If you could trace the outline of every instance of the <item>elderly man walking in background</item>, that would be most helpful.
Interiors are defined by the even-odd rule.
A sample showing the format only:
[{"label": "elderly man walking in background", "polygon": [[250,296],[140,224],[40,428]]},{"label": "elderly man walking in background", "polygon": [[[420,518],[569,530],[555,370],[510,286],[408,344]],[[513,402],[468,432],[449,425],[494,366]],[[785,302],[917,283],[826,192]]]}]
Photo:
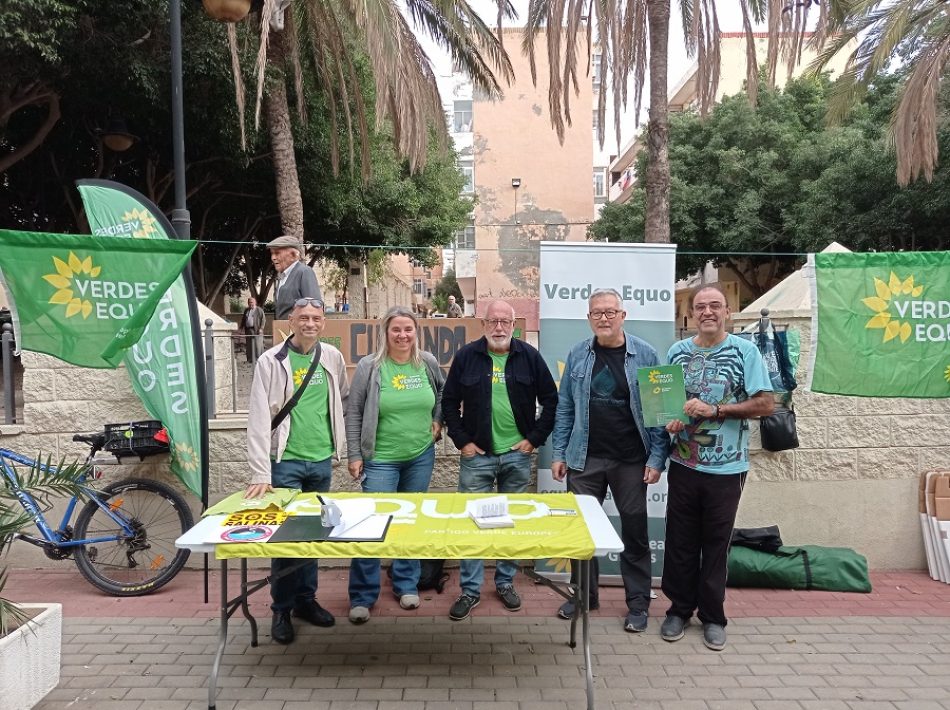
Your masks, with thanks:
[{"label": "elderly man walking in background", "polygon": [[[624,551],[620,554],[620,567],[628,610],[623,628],[631,633],[647,630],[652,578],[646,503],[646,486],[659,480],[668,455],[669,437],[662,427],[645,427],[637,382],[637,368],[660,364],[655,349],[644,340],[624,331],[625,312],[620,294],[615,289],[598,289],[590,296],[588,318],[594,336],[575,345],[567,357],[562,377],[553,438],[552,475],[558,482],[566,478],[569,492],[594,496],[603,504],[609,487],[619,514]],[[595,557],[591,566],[589,608],[599,608],[599,567]],[[557,611],[561,618],[570,619],[578,613],[574,603],[568,600]],[[572,566],[572,584],[579,584],[576,566]]]},{"label": "elderly man walking in background", "polygon": [[[530,483],[532,455],[546,440],[552,430],[557,403],[557,389],[548,367],[535,347],[513,337],[515,315],[513,307],[505,301],[493,301],[488,307],[483,322],[484,336],[462,347],[455,356],[443,391],[442,408],[449,435],[460,451],[459,492],[486,493],[496,489],[501,493],[523,493]],[[452,620],[464,620],[479,603],[485,564],[480,560],[462,560],[460,567],[462,593],[450,610],[449,615]],[[510,561],[498,561],[494,577],[496,591],[506,609],[516,611],[521,608],[521,600],[512,583],[518,566]]]},{"label": "elderly man walking in background", "polygon": [[245,344],[247,363],[254,363],[263,351],[263,330],[265,322],[265,312],[258,306],[255,298],[251,297],[247,302],[247,307],[242,316],[240,327],[245,337]]},{"label": "elderly man walking in background", "polygon": [[272,263],[278,273],[275,301],[275,319],[283,320],[288,318],[296,301],[302,298],[310,298],[321,300],[321,291],[314,272],[306,263],[302,263],[304,252],[303,244],[296,237],[285,235],[272,240],[267,246],[270,251]]}]

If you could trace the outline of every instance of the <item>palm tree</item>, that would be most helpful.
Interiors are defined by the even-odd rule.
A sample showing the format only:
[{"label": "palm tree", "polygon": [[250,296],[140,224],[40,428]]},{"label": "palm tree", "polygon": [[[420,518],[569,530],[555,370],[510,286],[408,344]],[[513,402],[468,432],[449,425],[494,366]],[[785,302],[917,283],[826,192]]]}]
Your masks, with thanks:
[{"label": "palm tree", "polygon": [[[602,72],[613,93],[614,130],[619,144],[621,129],[621,112],[631,98],[635,114],[639,116],[644,83],[649,72],[650,96],[647,147],[645,242],[670,242],[669,204],[670,172],[668,157],[669,122],[667,96],[668,74],[668,39],[672,0],[530,0],[522,47],[531,56],[532,78],[535,78],[534,42],[544,32],[550,59],[549,97],[552,125],[563,140],[565,124],[570,124],[569,93],[578,89],[578,62],[583,56],[589,62],[595,39],[600,51]],[[813,0],[786,4],[786,0],[739,0],[747,43],[746,64],[750,100],[754,102],[759,70],[754,46],[753,25],[768,22],[769,42],[766,67],[770,86],[774,83],[779,58],[799,58]],[[687,53],[697,58],[697,93],[700,112],[705,114],[714,102],[719,79],[721,34],[718,20],[716,0],[679,0],[678,6],[683,24]],[[598,102],[598,139],[603,146],[606,92],[600,91]],[[586,30],[586,51],[578,51],[576,37]],[[632,79],[633,97],[628,96],[628,79]],[[789,62],[789,75],[795,62]]]},{"label": "palm tree", "polygon": [[[396,0],[349,1],[345,0],[263,0],[256,67],[257,76],[255,122],[259,122],[262,105],[271,142],[281,222],[286,233],[304,238],[303,205],[298,181],[286,83],[292,76],[296,90],[298,116],[304,117],[302,61],[310,61],[329,102],[331,125],[331,153],[334,170],[339,170],[341,152],[336,140],[340,129],[346,134],[350,169],[358,163],[365,180],[371,173],[369,146],[371,132],[355,63],[357,53],[366,55],[375,81],[375,113],[377,128],[388,120],[397,149],[414,171],[423,167],[433,129],[443,145],[448,145],[447,127],[432,66]],[[471,78],[476,88],[492,96],[501,94],[501,81],[510,82],[513,77],[512,67],[500,40],[465,0],[405,0],[405,10],[414,25],[431,36]],[[237,47],[237,33],[231,26],[229,33],[240,107],[244,104]],[[498,19],[515,16],[509,0],[497,0]],[[272,17],[283,30],[274,31],[267,19]],[[273,75],[265,84],[265,72],[270,66]]]},{"label": "palm tree", "polygon": [[812,66],[819,71],[834,54],[851,42],[857,45],[849,57],[849,66],[833,87],[829,112],[833,120],[842,117],[875,79],[898,56],[902,59],[907,75],[892,117],[891,136],[896,150],[898,183],[903,186],[922,176],[931,181],[938,158],[937,114],[941,80],[950,59],[950,28],[946,1],[940,0],[830,0],[824,26],[824,34],[831,39]]}]

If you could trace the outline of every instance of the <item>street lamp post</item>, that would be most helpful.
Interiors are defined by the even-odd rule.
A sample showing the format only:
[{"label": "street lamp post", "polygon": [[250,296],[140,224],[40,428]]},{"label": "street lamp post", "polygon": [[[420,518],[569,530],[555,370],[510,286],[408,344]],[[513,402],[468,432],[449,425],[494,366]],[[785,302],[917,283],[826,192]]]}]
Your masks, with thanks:
[{"label": "street lamp post", "polygon": [[175,198],[171,221],[178,237],[182,239],[190,239],[190,215],[186,205],[186,189],[184,137],[183,89],[181,0],[170,0],[170,36],[172,99],[172,122],[174,189]]}]

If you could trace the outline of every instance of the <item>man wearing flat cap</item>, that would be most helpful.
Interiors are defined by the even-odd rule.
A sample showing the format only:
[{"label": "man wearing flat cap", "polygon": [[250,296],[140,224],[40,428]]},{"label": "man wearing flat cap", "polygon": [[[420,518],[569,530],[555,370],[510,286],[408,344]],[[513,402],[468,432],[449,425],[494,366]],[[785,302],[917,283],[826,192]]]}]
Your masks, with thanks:
[{"label": "man wearing flat cap", "polygon": [[321,299],[320,288],[313,270],[305,263],[301,263],[303,255],[303,243],[294,236],[285,235],[277,238],[267,244],[271,257],[271,261],[278,273],[277,289],[275,300],[275,319],[284,320],[288,318],[297,300],[303,298]]}]

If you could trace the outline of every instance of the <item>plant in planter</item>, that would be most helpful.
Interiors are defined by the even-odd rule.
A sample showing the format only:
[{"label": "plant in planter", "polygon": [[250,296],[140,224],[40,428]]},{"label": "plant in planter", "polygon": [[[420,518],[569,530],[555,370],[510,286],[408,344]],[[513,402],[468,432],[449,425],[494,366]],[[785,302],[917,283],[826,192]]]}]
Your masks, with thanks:
[{"label": "plant in planter", "polygon": [[[31,708],[59,682],[62,612],[60,604],[16,604],[0,596],[0,686],[4,689],[4,708]],[[0,458],[0,555],[20,531],[32,524],[33,518],[21,505],[17,494],[21,491],[28,492],[42,510],[52,507],[52,498],[60,496],[85,496],[89,489],[84,482],[86,466],[80,462],[52,467],[48,458],[45,464],[36,464],[23,474]],[[7,570],[0,571],[0,595],[7,580]]]}]

